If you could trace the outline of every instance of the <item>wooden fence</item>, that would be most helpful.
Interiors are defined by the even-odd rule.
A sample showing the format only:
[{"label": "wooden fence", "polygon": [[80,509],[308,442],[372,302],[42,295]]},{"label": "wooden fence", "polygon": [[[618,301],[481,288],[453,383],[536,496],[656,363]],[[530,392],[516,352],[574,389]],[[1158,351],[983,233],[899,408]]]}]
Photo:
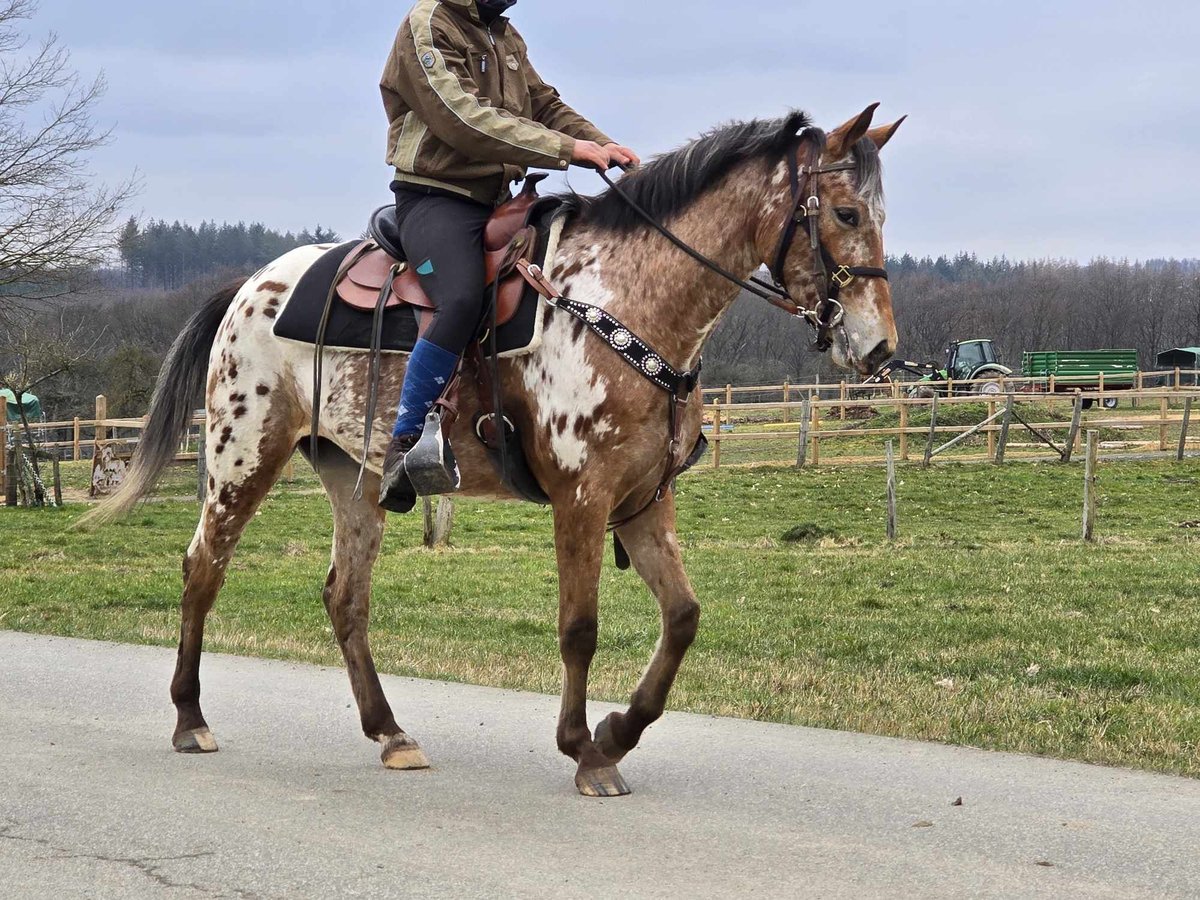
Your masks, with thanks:
[{"label": "wooden fence", "polygon": [[[752,461],[820,465],[838,441],[866,439],[876,445],[865,452],[835,456],[836,462],[884,462],[885,439],[897,438],[899,460],[911,460],[916,442],[924,453],[939,434],[945,438],[982,436],[987,452],[955,456],[966,462],[1020,457],[1026,446],[1001,443],[1007,421],[999,414],[1011,393],[1016,416],[1032,429],[1049,436],[1064,431],[1061,440],[1076,445],[1081,424],[1077,413],[1070,421],[1032,421],[1022,411],[1091,401],[1098,406],[1111,398],[1139,413],[1087,418],[1087,428],[1135,432],[1156,431],[1152,437],[1111,443],[1101,449],[1165,453],[1175,448],[1178,456],[1200,439],[1189,435],[1191,405],[1187,398],[1200,396],[1200,370],[1175,370],[1136,373],[1130,385],[1073,388],[1071,383],[1096,379],[1046,379],[1008,378],[953,382],[943,386],[952,396],[908,396],[921,382],[862,385],[851,381],[705,388],[705,420],[712,447],[709,464],[718,469],[733,449],[756,444],[783,446],[790,438],[779,426],[791,426],[792,451],[757,453]],[[96,446],[114,440],[135,446],[145,425],[145,418],[109,418],[105,396],[97,396],[94,418],[35,424],[39,449],[76,461],[93,458]],[[916,415],[961,404],[982,404],[987,406],[987,422],[948,425],[912,423]],[[179,462],[197,461],[206,419],[199,410],[176,456]],[[0,448],[18,440],[19,425],[0,426]],[[890,410],[897,424],[880,428],[870,423]],[[6,453],[0,453],[0,497],[7,483]],[[983,388],[1001,393],[972,393]],[[746,397],[756,398],[749,402],[733,402]]]},{"label": "wooden fence", "polygon": [[[1200,370],[1175,369],[1138,372],[1120,377],[1120,386],[1114,388],[1111,376],[1107,386],[1105,376],[1052,376],[1046,377],[994,376],[972,380],[950,380],[937,386],[949,394],[981,392],[988,385],[998,385],[997,393],[1040,393],[1069,392],[1077,386],[1124,393],[1141,391],[1151,388],[1169,388],[1177,390],[1200,386]],[[849,400],[857,396],[888,396],[923,385],[916,381],[886,382],[867,386],[854,380],[822,380],[812,382],[765,385],[731,385],[703,388],[706,404],[717,400],[728,407],[740,402],[773,402],[777,399],[784,403],[799,401],[804,398]]]},{"label": "wooden fence", "polygon": [[[785,402],[725,403],[721,394],[705,407],[705,427],[712,448],[708,464],[715,468],[732,463],[793,463],[801,467],[829,463],[884,463],[887,438],[897,439],[899,461],[917,459],[927,465],[933,457],[956,448],[958,461],[993,461],[1052,454],[1068,461],[1081,449],[1081,429],[1108,431],[1109,439],[1101,443],[1102,451],[1182,455],[1189,447],[1200,449],[1200,434],[1188,434],[1193,402],[1200,394],[1200,388],[1187,386],[1154,388],[1060,392],[914,397],[902,393],[899,385],[887,385],[885,396],[819,399],[815,396]],[[951,415],[958,407],[980,410],[976,420],[968,424]],[[1119,413],[1102,407],[1103,400],[1116,397],[1131,410]],[[967,438],[976,438],[975,446],[967,446]],[[850,452],[836,452],[851,444]],[[1062,418],[1049,418],[1058,411]]]}]

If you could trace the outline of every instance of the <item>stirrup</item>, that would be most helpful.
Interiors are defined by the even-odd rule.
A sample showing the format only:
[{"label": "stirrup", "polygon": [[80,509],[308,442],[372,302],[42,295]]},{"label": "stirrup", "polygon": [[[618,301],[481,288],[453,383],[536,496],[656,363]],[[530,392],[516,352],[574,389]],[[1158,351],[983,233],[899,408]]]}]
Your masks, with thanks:
[{"label": "stirrup", "polygon": [[406,455],[404,461],[404,468],[418,496],[423,497],[443,495],[457,491],[461,484],[461,474],[452,449],[442,430],[441,412],[436,408],[428,414],[420,439]]}]

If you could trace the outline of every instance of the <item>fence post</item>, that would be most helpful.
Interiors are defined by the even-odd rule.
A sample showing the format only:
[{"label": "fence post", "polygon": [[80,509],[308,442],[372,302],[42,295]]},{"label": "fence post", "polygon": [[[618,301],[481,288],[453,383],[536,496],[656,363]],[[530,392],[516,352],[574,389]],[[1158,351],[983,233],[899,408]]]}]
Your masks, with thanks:
[{"label": "fence post", "polygon": [[790,410],[787,405],[790,401],[790,383],[786,380],[783,385],[783,401],[784,405],[783,410],[783,420],[784,424],[790,423]]},{"label": "fence post", "polygon": [[1181,368],[1178,366],[1176,366],[1174,372],[1174,387],[1175,391],[1179,391],[1181,388]]},{"label": "fence post", "polygon": [[16,501],[8,502],[10,483],[15,480],[15,473],[11,471],[11,463],[8,448],[8,438],[9,430],[5,419],[0,425],[0,492],[5,498],[5,505],[14,506]]},{"label": "fence post", "polygon": [[812,403],[811,410],[811,421],[810,432],[812,456],[812,466],[818,466],[820,461],[819,436],[818,438],[820,423],[820,408]]},{"label": "fence post", "polygon": [[726,384],[726,397],[725,401],[726,405],[732,405],[733,401],[732,388],[732,384]]},{"label": "fence post", "polygon": [[1138,396],[1144,389],[1144,382],[1143,373],[1139,370],[1136,375],[1136,379],[1135,383],[1136,387],[1136,393],[1132,403],[1133,408],[1138,408],[1140,403]]},{"label": "fence post", "polygon": [[909,458],[909,437],[908,433],[909,421],[909,407],[907,402],[907,398],[899,397],[899,420],[900,434],[899,438],[900,444],[900,458],[906,462]]},{"label": "fence post", "polygon": [[897,535],[896,487],[895,466],[893,451],[893,440],[888,440],[886,446],[887,476],[887,537],[889,541],[894,541]]},{"label": "fence post", "polygon": [[[987,433],[987,450],[989,460],[994,460],[996,447],[996,435],[994,429],[994,422],[988,426]],[[988,417],[993,418],[996,414],[996,404],[995,400],[988,400]]]},{"label": "fence post", "polygon": [[807,456],[811,409],[811,396],[806,396],[803,401],[801,415],[797,456],[797,468],[805,467]]},{"label": "fence post", "polygon": [[713,469],[719,469],[721,452],[721,405],[718,400],[714,400],[713,409]]},{"label": "fence post", "polygon": [[1177,460],[1183,461],[1186,447],[1187,434],[1189,426],[1193,400],[1193,397],[1189,395],[1185,401],[1183,416],[1177,454]]},{"label": "fence post", "polygon": [[1050,374],[1048,381],[1048,392],[1052,394],[1056,393],[1056,377],[1054,374]]},{"label": "fence post", "polygon": [[1169,413],[1168,402],[1168,398],[1164,396],[1160,398],[1160,424],[1159,429],[1160,433],[1159,446],[1159,451],[1166,451],[1168,448],[1168,430],[1167,417]]},{"label": "fence post", "polygon": [[16,507],[18,503],[18,488],[17,455],[18,451],[16,443],[9,447],[6,439],[3,451],[7,461],[5,467],[6,478],[5,491],[5,505],[9,507]]},{"label": "fence post", "polygon": [[97,395],[95,403],[94,448],[93,453],[94,456],[100,444],[107,440],[107,428],[104,423],[107,418],[107,400],[105,395]]},{"label": "fence post", "polygon": [[846,404],[848,392],[847,387],[847,381],[841,380],[839,388],[839,398],[840,402],[839,411],[839,419],[844,423],[847,417],[847,408]]},{"label": "fence post", "polygon": [[1095,430],[1089,430],[1087,434],[1085,466],[1084,501],[1083,524],[1082,532],[1083,540],[1090,542],[1094,540],[1094,530],[1096,511],[1096,469],[1099,433]]},{"label": "fence post", "polygon": [[938,397],[936,393],[933,396],[931,405],[930,426],[922,466],[927,468],[930,464],[932,458],[934,446],[937,420],[938,402]]},{"label": "fence post", "polygon": [[443,496],[438,499],[435,513],[432,498],[428,497],[423,498],[424,519],[424,546],[430,550],[440,546],[448,546],[453,523],[453,503],[450,498]]},{"label": "fence post", "polygon": [[1014,394],[1010,392],[1007,396],[1005,414],[1002,420],[1001,431],[994,462],[998,465],[1003,464],[1005,456],[1008,439],[1014,408]]},{"label": "fence post", "polygon": [[201,504],[205,503],[207,492],[207,476],[206,443],[207,428],[201,427],[199,435],[197,449],[197,497]]},{"label": "fence post", "polygon": [[1070,463],[1080,431],[1082,412],[1082,391],[1076,388],[1072,419],[1070,429],[1061,462]]},{"label": "fence post", "polygon": [[80,417],[75,416],[73,422],[73,461],[81,461],[81,422]]}]

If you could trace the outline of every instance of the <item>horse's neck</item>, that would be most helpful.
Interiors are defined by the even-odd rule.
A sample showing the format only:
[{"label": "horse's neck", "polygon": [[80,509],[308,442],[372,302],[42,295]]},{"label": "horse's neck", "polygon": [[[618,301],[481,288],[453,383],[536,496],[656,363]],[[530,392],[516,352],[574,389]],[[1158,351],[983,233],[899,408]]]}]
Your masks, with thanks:
[{"label": "horse's neck", "polygon": [[[706,340],[737,296],[738,288],[693,260],[648,226],[630,234],[607,232],[585,226],[566,234],[556,270],[564,274],[559,287],[570,298],[599,305],[623,322],[679,370],[693,367]],[[756,234],[765,198],[761,179],[729,177],[667,224],[680,239],[719,265],[743,278],[750,274],[760,262],[756,247]]]}]

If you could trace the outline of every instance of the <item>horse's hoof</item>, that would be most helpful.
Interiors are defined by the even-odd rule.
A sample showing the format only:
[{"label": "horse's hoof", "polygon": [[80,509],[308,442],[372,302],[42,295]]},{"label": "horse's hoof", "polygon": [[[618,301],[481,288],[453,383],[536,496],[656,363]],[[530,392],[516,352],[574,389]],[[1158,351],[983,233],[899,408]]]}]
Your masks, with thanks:
[{"label": "horse's hoof", "polygon": [[612,713],[595,726],[594,743],[601,753],[612,763],[617,764],[624,758],[628,751],[618,747],[613,736],[612,721],[619,713]]},{"label": "horse's hoof", "polygon": [[214,753],[219,749],[214,737],[209,729],[205,727],[177,733],[173,738],[173,746],[176,752],[193,754]]},{"label": "horse's hoof", "polygon": [[580,794],[590,797],[613,797],[629,795],[631,791],[616,767],[612,765],[595,768],[585,768],[581,765],[575,777],[575,782]]},{"label": "horse's hoof", "polygon": [[430,768],[429,760],[419,746],[416,741],[404,734],[398,734],[389,738],[385,744],[381,754],[382,762],[386,768],[394,770],[417,770]]}]

